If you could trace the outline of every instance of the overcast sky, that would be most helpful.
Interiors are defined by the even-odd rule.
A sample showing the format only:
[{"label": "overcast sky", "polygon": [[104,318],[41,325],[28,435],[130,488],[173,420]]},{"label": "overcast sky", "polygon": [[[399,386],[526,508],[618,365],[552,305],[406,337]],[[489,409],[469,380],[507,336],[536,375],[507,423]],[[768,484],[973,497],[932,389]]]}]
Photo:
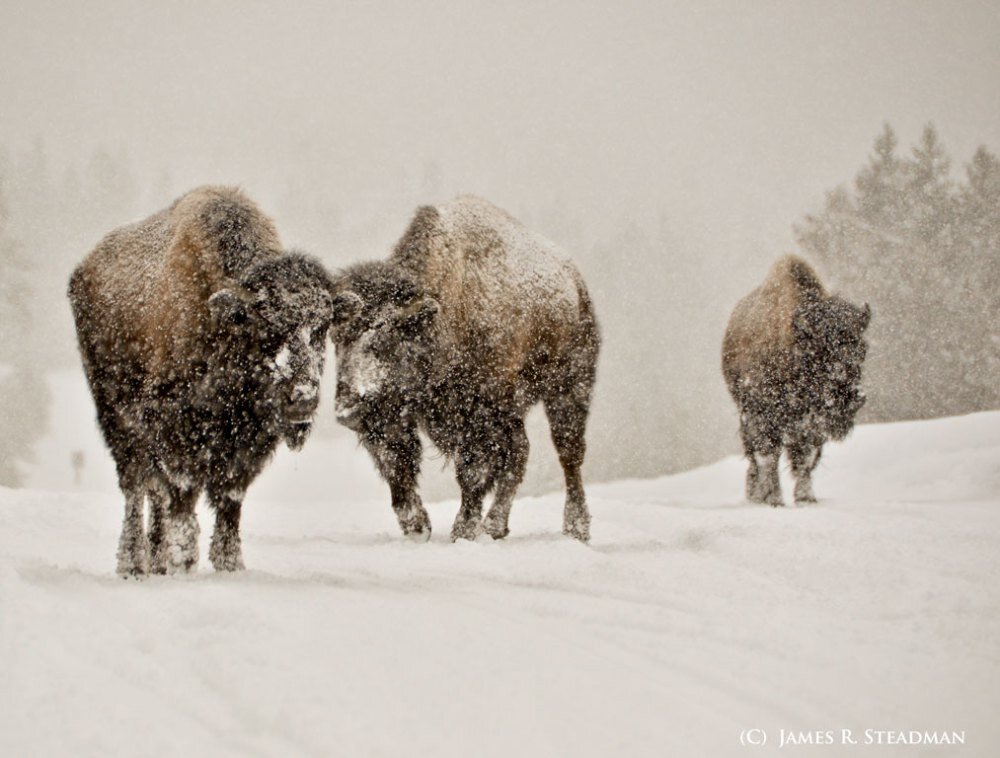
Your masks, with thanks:
[{"label": "overcast sky", "polygon": [[606,2],[283,2],[6,2],[0,4],[0,145],[17,152],[41,137],[53,160],[83,160],[95,146],[126,150],[134,169],[151,177],[166,168],[178,191],[207,180],[243,184],[266,204],[296,177],[337,187],[339,196],[370,194],[437,161],[446,180],[441,193],[474,190],[516,210],[558,199],[585,218],[670,213],[682,229],[715,243],[785,250],[793,244],[789,226],[807,209],[819,207],[825,190],[853,176],[885,120],[895,125],[907,149],[927,121],[935,122],[959,169],[981,142],[1000,149],[1000,2],[844,2]]}]

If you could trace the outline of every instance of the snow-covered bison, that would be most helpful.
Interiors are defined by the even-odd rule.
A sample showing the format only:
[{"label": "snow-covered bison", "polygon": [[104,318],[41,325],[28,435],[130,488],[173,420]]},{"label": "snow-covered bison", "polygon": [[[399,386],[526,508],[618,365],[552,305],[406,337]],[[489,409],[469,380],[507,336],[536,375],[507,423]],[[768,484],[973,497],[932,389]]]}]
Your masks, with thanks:
[{"label": "snow-covered bison", "polygon": [[[390,487],[392,505],[404,535],[429,540],[431,525],[416,488],[422,451],[417,429],[424,429],[435,446],[455,463],[462,503],[451,533],[452,539],[473,539],[484,531],[496,539],[506,537],[512,500],[524,474],[529,449],[523,421],[530,406],[542,401],[565,478],[567,493],[562,531],[584,542],[589,539],[590,520],[580,473],[585,451],[585,428],[595,377],[600,338],[591,302],[579,272],[551,242],[530,231],[505,212],[478,197],[462,197],[444,205],[420,208],[388,260],[359,264],[341,273],[334,302],[341,314],[331,331],[337,354],[336,412],[339,422],[356,431]],[[482,520],[482,499],[495,487],[494,501],[488,515]]]},{"label": "snow-covered bison", "polygon": [[790,255],[775,263],[763,284],[736,304],[723,340],[722,367],[727,386],[739,409],[743,447],[749,462],[746,491],[749,501],[783,505],[778,474],[778,462],[782,448],[786,448],[795,480],[794,497],[797,502],[815,502],[810,476],[819,459],[823,444],[829,439],[840,440],[848,434],[865,399],[860,387],[862,364],[867,350],[863,335],[871,316],[867,303],[861,308],[839,297],[827,294],[814,271],[802,260]]},{"label": "snow-covered bison", "polygon": [[[209,556],[216,570],[243,569],[239,524],[244,493],[282,439],[295,450],[305,442],[317,404],[328,329],[333,317],[330,276],[316,260],[282,249],[273,223],[239,190],[223,187],[201,187],[190,192],[156,215],[110,232],[74,271],[68,288],[83,363],[97,410],[98,422],[115,461],[126,504],[116,569],[123,576],[193,570],[198,562],[198,527],[193,507],[203,489],[216,515]],[[143,525],[144,499],[150,502],[148,538]]]}]

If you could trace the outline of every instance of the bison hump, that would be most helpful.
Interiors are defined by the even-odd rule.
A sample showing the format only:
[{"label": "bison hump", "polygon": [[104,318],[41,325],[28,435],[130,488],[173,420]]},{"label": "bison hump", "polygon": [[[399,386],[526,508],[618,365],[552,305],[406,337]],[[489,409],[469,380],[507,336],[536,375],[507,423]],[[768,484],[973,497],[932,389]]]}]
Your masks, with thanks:
[{"label": "bison hump", "polygon": [[763,371],[780,373],[790,367],[795,337],[793,321],[797,309],[804,303],[825,297],[825,291],[815,271],[800,257],[789,255],[778,260],[771,268],[764,282],[740,301],[735,308],[728,323],[723,344],[723,371],[730,380]]}]

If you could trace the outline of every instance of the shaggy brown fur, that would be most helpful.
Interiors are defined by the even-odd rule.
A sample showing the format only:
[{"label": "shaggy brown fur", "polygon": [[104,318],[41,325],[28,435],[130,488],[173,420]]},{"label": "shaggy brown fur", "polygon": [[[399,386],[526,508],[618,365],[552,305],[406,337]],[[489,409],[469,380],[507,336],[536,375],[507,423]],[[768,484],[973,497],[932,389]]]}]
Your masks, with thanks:
[{"label": "shaggy brown fur", "polygon": [[[126,517],[119,549],[119,573],[128,574],[192,569],[197,559],[197,526],[192,508],[203,487],[218,517],[210,555],[217,569],[242,568],[238,529],[243,494],[281,438],[296,448],[304,442],[316,403],[325,336],[332,316],[329,277],[318,263],[298,254],[283,252],[273,223],[239,190],[223,187],[202,187],[183,196],[161,213],[109,233],[75,270],[69,289],[84,366],[96,404],[100,426],[117,465],[121,486],[126,496]],[[151,504],[149,546],[142,525],[143,499],[148,496]]]},{"label": "shaggy brown fur", "polygon": [[842,439],[849,431],[864,399],[859,387],[866,346],[862,338],[870,316],[869,308],[859,308],[838,297],[828,295],[814,271],[802,260],[790,255],[776,262],[762,285],[741,300],[733,311],[723,340],[722,367],[727,386],[740,411],[742,439],[750,465],[747,483],[748,499],[782,505],[776,465],[782,446],[787,449],[796,479],[796,500],[813,501],[810,476],[827,438]]},{"label": "shaggy brown fur", "polygon": [[[388,480],[403,533],[429,535],[429,522],[415,490],[420,450],[415,428],[423,426],[436,446],[454,460],[463,495],[452,536],[472,538],[484,528],[495,537],[505,537],[511,500],[523,475],[528,449],[522,421],[530,405],[544,402],[568,486],[564,531],[583,540],[589,537],[589,521],[580,474],[584,451],[584,431],[594,379],[599,340],[591,302],[578,271],[553,244],[528,230],[502,210],[479,198],[463,197],[441,206],[421,208],[386,263],[362,264],[343,273],[342,296],[357,297],[358,318],[333,331],[338,353],[338,414],[342,422],[357,430]],[[495,502],[484,524],[480,524],[482,497],[496,486]]]}]

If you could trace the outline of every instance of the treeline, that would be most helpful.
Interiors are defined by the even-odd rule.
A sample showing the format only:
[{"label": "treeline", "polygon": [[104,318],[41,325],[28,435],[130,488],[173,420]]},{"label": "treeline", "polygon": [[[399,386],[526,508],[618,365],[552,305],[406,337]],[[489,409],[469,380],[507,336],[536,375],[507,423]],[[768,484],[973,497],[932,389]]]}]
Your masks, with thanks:
[{"label": "treeline", "polygon": [[983,146],[964,167],[964,178],[953,180],[950,159],[934,127],[929,124],[909,154],[899,155],[896,134],[888,124],[875,140],[873,154],[857,174],[852,188],[840,187],[828,193],[823,211],[805,218],[795,229],[799,243],[848,297],[869,302],[874,310],[866,375],[869,400],[865,413],[870,420],[893,420],[935,417],[1000,407],[1000,160]]}]

